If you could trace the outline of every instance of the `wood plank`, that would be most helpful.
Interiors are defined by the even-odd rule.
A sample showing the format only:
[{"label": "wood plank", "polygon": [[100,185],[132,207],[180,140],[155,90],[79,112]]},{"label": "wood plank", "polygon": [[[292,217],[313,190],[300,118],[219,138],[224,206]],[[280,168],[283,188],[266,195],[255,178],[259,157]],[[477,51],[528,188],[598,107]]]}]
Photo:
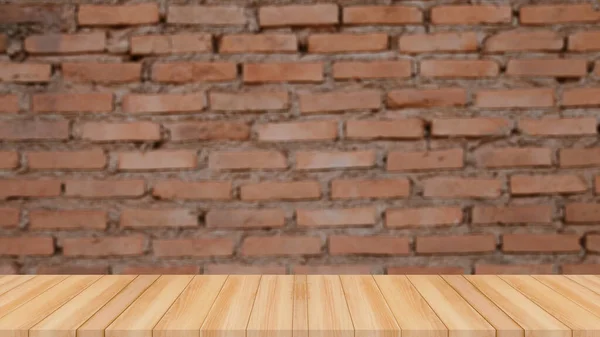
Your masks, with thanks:
[{"label": "wood plank", "polygon": [[105,329],[105,337],[152,337],[152,330],[176,299],[190,282],[193,276],[189,275],[165,275],[160,277],[118,317]]},{"label": "wood plank", "polygon": [[578,283],[595,292],[596,293],[600,294],[600,277],[598,277],[590,275],[564,275],[568,278]]},{"label": "wood plank", "polygon": [[294,277],[290,275],[263,275],[261,279],[247,328],[247,337],[292,337],[292,332],[293,328],[292,324],[294,301]]},{"label": "wood plank", "polygon": [[341,284],[339,276],[329,275],[307,275],[308,307],[309,336],[314,337],[354,337],[354,327]]},{"label": "wood plank", "polygon": [[396,319],[401,331],[402,337],[444,337],[448,336],[448,329],[406,276],[400,275],[374,275],[374,279]]},{"label": "wood plank", "polygon": [[596,293],[580,284],[566,277],[555,275],[536,275],[532,277],[566,297],[597,316],[600,317],[600,294]]},{"label": "wood plank", "polygon": [[52,313],[78,294],[103,277],[99,275],[78,275],[68,277],[47,291],[43,293],[4,316],[0,320],[0,331],[3,331],[3,337],[28,337],[29,333],[29,329]]},{"label": "wood plank", "polygon": [[38,296],[67,278],[69,276],[57,275],[39,275],[15,287],[1,295],[0,296],[0,318],[3,317],[17,308]]},{"label": "wood plank", "polygon": [[447,283],[440,276],[418,275],[412,275],[407,277],[432,308],[441,320],[448,328],[450,337],[467,337],[471,336],[484,337],[495,337],[497,331],[476,311]]},{"label": "wood plank", "polygon": [[104,337],[104,330],[122,313],[145,291],[158,279],[159,275],[140,275],[133,280],[127,287],[112,299],[103,307],[98,311],[86,322],[77,329],[77,337]]},{"label": "wood plank", "polygon": [[259,286],[261,275],[230,275],[224,285],[200,330],[200,337],[245,337],[246,333],[246,328],[251,314],[252,308]]},{"label": "wood plank", "polygon": [[200,329],[206,318],[213,304],[221,290],[227,278],[227,275],[213,275],[209,276],[195,276],[189,284],[154,328],[153,331],[153,337],[198,337],[200,333]]},{"label": "wood plank", "polygon": [[293,337],[308,337],[308,300],[307,279],[306,275],[294,275],[294,295],[293,322]]},{"label": "wood plank", "polygon": [[572,301],[533,278],[533,277],[525,275],[508,275],[500,277],[505,281],[522,293],[573,330],[573,337],[600,336],[600,318],[594,315]]},{"label": "wood plank", "polygon": [[499,307],[525,330],[526,336],[537,337],[567,337],[571,336],[571,330],[565,325],[541,308],[535,303],[505,282],[497,276],[488,275],[484,276],[473,276],[469,275],[464,277]]},{"label": "wood plank", "polygon": [[[6,276],[1,280],[3,281],[0,285],[0,295],[1,295],[7,292],[28,281],[33,279],[36,276],[32,275],[8,275],[10,276]],[[0,316],[1,318],[1,313]]]},{"label": "wood plank", "polygon": [[37,324],[30,329],[29,333],[29,337],[75,337],[77,328],[87,321],[90,317],[109,301],[135,278],[135,276],[127,275],[120,276],[108,275],[103,277],[92,285],[81,292],[68,302]]}]

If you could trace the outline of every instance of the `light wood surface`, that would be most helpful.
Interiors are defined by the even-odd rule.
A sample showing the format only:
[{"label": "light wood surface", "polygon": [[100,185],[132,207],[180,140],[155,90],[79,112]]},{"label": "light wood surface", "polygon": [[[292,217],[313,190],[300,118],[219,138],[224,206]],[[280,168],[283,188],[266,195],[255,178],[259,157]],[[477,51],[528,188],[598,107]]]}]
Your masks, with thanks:
[{"label": "light wood surface", "polygon": [[495,276],[429,275],[211,275],[129,275],[15,276],[0,276],[0,337],[537,337],[600,337],[600,277],[588,275],[517,275]]}]

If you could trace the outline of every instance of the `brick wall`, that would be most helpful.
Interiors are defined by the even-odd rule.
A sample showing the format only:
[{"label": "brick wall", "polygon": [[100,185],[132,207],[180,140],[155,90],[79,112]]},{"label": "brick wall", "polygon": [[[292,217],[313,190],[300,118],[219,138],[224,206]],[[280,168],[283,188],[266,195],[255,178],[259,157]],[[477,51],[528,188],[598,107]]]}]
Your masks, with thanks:
[{"label": "brick wall", "polygon": [[407,1],[351,0],[309,2],[273,1],[72,1],[68,3],[13,0],[0,5],[0,272],[5,273],[484,273],[592,273],[600,271],[600,203],[600,150],[597,127],[600,103],[600,13],[597,2],[565,1],[521,1],[469,4],[464,1]]}]

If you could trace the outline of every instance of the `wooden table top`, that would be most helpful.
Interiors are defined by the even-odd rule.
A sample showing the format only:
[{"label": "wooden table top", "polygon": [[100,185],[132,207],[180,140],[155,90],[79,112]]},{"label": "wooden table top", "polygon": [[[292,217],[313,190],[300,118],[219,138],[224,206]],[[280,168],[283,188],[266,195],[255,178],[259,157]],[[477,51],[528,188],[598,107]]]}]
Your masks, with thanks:
[{"label": "wooden table top", "polygon": [[556,337],[579,336],[600,336],[600,277],[580,275],[572,276],[474,276],[308,275],[177,275],[105,275],[44,275],[0,276],[0,336],[45,337],[59,336],[110,337],[189,337],[193,336],[228,337],[256,337],[260,336],[309,337],[373,337],[510,336],[545,336]]}]

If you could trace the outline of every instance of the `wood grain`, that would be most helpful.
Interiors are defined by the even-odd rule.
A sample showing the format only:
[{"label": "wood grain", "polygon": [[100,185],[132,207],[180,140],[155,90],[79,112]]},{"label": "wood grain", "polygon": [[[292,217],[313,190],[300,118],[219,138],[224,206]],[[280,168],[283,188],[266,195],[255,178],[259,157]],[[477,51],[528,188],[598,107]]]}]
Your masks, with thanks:
[{"label": "wood grain", "polygon": [[308,309],[309,336],[314,337],[354,337],[354,328],[339,276],[333,275],[307,275]]}]

